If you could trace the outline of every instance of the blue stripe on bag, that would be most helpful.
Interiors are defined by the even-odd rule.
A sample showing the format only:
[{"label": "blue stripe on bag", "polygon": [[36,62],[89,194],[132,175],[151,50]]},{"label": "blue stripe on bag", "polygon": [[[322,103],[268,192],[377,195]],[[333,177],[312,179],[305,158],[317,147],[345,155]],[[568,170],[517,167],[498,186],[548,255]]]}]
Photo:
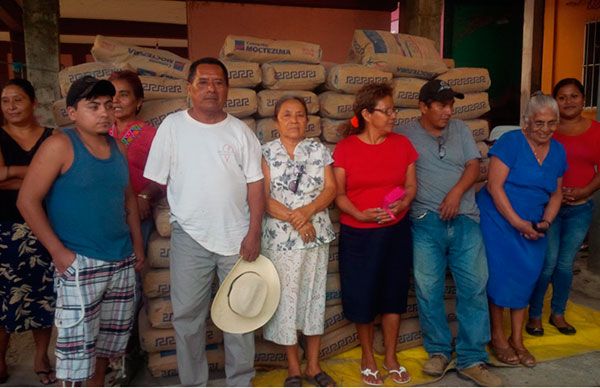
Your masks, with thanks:
[{"label": "blue stripe on bag", "polygon": [[387,47],[384,40],[382,39],[380,34],[376,31],[370,30],[363,30],[363,31],[365,35],[372,43],[374,47],[374,52],[377,53],[386,53],[388,52]]}]

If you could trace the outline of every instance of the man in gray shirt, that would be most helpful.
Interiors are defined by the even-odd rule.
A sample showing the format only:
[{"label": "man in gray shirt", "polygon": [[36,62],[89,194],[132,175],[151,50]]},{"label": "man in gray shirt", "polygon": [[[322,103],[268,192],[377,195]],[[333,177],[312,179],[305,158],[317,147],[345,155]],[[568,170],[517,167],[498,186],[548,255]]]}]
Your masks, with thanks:
[{"label": "man in gray shirt", "polygon": [[414,274],[420,321],[424,340],[424,346],[430,357],[423,369],[424,373],[435,376],[444,375],[452,356],[452,338],[446,317],[444,299],[446,271],[449,266],[457,291],[457,315],[459,322],[459,330],[455,349],[457,356],[456,364],[459,376],[469,379],[482,386],[502,386],[502,380],[486,368],[488,357],[485,347],[490,338],[490,329],[486,291],[488,272],[483,242],[479,226],[479,212],[475,201],[474,184],[479,175],[479,153],[470,131],[462,121],[451,119],[455,98],[464,99],[464,94],[455,92],[443,81],[433,80],[426,83],[420,90],[419,100],[420,118],[396,130],[409,138],[420,155],[416,163],[417,179],[417,194],[411,208],[411,219],[413,224]]}]

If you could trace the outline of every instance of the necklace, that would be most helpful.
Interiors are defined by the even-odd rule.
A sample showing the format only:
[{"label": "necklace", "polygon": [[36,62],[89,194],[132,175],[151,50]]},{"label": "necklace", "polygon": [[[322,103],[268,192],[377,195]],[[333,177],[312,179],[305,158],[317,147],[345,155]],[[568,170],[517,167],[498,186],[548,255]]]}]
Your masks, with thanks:
[{"label": "necklace", "polygon": [[[545,145],[541,145],[537,146],[533,145],[527,138],[527,141],[533,153],[535,158],[537,161],[539,165],[541,165],[543,161],[542,157],[545,157],[544,152],[546,149]],[[536,148],[540,148],[539,152],[539,154]],[[543,147],[544,147],[544,149],[540,149]]]}]

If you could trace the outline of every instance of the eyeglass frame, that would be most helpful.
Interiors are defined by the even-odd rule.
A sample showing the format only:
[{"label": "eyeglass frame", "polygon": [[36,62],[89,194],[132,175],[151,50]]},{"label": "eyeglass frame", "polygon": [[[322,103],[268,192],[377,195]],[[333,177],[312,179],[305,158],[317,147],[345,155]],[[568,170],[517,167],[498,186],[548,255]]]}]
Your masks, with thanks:
[{"label": "eyeglass frame", "polygon": [[378,108],[373,108],[372,111],[376,111],[384,114],[390,117],[391,117],[395,116],[396,112],[393,108],[388,108],[390,109],[385,110]]},{"label": "eyeglass frame", "polygon": [[305,165],[301,164],[296,166],[296,167],[298,171],[296,174],[296,179],[293,180],[289,182],[288,187],[289,190],[296,194],[298,190],[300,181],[302,177],[305,173]]},{"label": "eyeglass frame", "polygon": [[534,121],[531,123],[533,128],[536,130],[541,130],[545,128],[552,129],[558,127],[559,123],[559,120],[552,120],[547,122],[539,121]]}]

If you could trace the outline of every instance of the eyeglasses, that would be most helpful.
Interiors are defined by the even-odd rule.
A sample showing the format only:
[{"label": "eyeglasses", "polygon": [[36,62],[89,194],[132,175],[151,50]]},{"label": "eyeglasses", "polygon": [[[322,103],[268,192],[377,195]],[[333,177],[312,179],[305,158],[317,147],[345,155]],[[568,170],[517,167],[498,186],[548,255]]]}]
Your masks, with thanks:
[{"label": "eyeglasses", "polygon": [[373,108],[373,111],[376,111],[384,114],[388,116],[395,116],[395,111],[393,108],[389,108],[385,110],[378,108]]},{"label": "eyeglasses", "polygon": [[305,166],[303,165],[297,165],[297,170],[296,177],[295,179],[290,181],[288,185],[288,189],[294,193],[296,193],[298,189],[301,177],[305,172]]},{"label": "eyeglasses", "polygon": [[442,136],[438,136],[440,137],[437,137],[438,147],[438,155],[440,159],[442,159],[446,156],[446,152],[445,143],[446,139]]},{"label": "eyeglasses", "polygon": [[537,130],[541,130],[545,128],[546,126],[548,129],[552,129],[557,127],[559,123],[557,120],[553,120],[551,121],[546,122],[542,121],[536,121],[533,123],[533,127]]}]

